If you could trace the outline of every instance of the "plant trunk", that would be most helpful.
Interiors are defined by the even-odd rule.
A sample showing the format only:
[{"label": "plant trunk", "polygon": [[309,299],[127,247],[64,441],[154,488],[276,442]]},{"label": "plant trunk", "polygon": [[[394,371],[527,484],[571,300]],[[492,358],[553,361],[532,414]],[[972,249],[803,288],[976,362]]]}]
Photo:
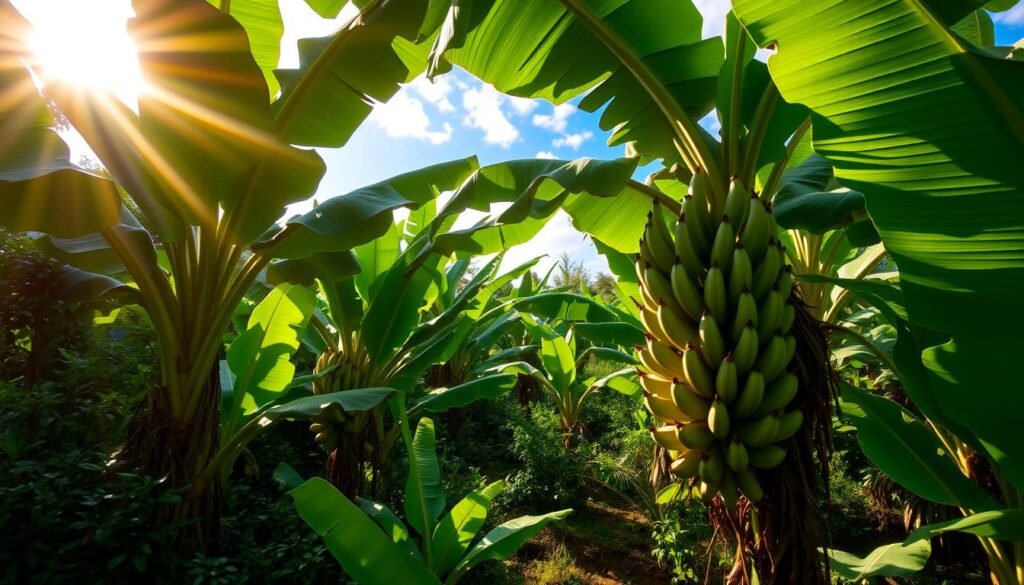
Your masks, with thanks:
[{"label": "plant trunk", "polygon": [[219,541],[222,504],[222,488],[219,474],[215,474],[205,489],[197,493],[191,487],[217,453],[219,445],[219,412],[220,388],[218,367],[213,367],[204,385],[195,417],[189,420],[177,420],[172,417],[166,388],[158,386],[149,395],[132,420],[126,445],[119,457],[130,466],[162,480],[161,494],[178,493],[181,498],[168,498],[168,502],[159,504],[153,519],[155,525],[162,527],[173,526],[177,528],[171,546],[179,552],[209,551]]},{"label": "plant trunk", "polygon": [[325,469],[325,478],[348,498],[353,499],[363,495],[367,473],[371,472],[375,483],[380,475],[381,463],[380,442],[377,437],[377,426],[373,411],[357,413],[339,432],[338,446],[328,454]]}]

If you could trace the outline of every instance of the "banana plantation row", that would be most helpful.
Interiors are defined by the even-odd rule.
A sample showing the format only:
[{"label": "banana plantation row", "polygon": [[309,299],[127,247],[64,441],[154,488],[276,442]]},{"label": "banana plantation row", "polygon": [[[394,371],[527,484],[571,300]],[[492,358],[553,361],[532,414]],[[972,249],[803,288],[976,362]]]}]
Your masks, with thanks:
[{"label": "banana plantation row", "polygon": [[[248,457],[250,443],[283,421],[303,421],[324,455],[322,476],[304,480],[288,464],[276,468],[300,515],[358,584],[454,583],[483,561],[506,559],[544,527],[567,518],[570,508],[516,518],[479,535],[504,481],[487,482],[450,506],[441,485],[435,419],[474,403],[531,387],[556,406],[566,446],[584,437],[583,411],[594,395],[618,392],[636,403],[653,440],[653,473],[642,489],[656,506],[699,498],[733,554],[725,583],[829,583],[831,572],[851,581],[911,574],[926,565],[933,538],[952,531],[974,536],[984,552],[993,584],[1024,585],[1024,446],[1019,431],[1024,402],[1012,371],[1024,314],[1009,308],[1024,277],[1024,88],[1019,49],[994,46],[990,11],[1012,9],[1014,1],[734,0],[721,38],[702,38],[702,17],[688,0],[358,1],[359,14],[330,37],[300,40],[297,69],[275,69],[282,21],[275,1],[136,0],[130,26],[147,86],[135,109],[92,89],[45,78],[27,47],[32,28],[7,1],[0,3],[1,226],[27,235],[50,259],[64,306],[91,311],[97,302],[140,306],[149,318],[159,371],[110,466],[159,478],[166,497],[144,523],[167,527],[177,550],[212,551],[219,547],[224,489]],[[430,166],[343,194],[317,192],[327,167],[316,149],[342,148],[376,105],[418,75],[440,76],[456,65],[510,95],[562,103],[576,99],[629,155],[618,160],[516,160],[483,166],[473,157]],[[867,458],[904,490],[954,512],[862,557],[830,548],[825,512],[835,421],[841,412]],[[504,251],[530,240],[560,209],[593,241],[617,278],[607,299],[570,286],[553,287],[531,262],[503,270]],[[409,460],[397,510],[375,501],[395,457]],[[56,127],[81,135],[102,167],[88,171],[75,164]],[[313,211],[281,221],[286,207],[318,194]],[[300,348],[317,356],[311,371],[298,371],[293,359]],[[322,16],[335,17],[344,3],[307,0]],[[616,365],[606,376],[585,375],[590,358]],[[717,137],[696,122],[714,110],[722,126]],[[638,166],[655,161],[662,167],[642,182],[634,179]],[[487,214],[468,228],[455,223],[469,209]],[[754,57],[758,47],[772,50],[767,64]]]}]

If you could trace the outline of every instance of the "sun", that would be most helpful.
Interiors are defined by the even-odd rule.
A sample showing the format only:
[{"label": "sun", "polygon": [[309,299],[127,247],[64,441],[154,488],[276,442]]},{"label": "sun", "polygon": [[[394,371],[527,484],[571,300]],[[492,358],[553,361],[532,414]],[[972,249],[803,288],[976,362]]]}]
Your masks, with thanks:
[{"label": "sun", "polygon": [[39,73],[45,85],[47,80],[56,80],[92,89],[111,92],[127,104],[134,105],[145,84],[138,63],[135,44],[126,31],[126,21],[132,15],[130,0],[17,0],[13,3],[34,26],[29,43],[39,67]]}]

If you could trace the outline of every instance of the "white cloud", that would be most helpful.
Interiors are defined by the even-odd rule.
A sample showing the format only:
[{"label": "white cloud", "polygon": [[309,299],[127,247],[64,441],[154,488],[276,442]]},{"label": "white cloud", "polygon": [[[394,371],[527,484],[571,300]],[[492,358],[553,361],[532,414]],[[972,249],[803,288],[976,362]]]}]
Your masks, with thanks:
[{"label": "white cloud", "polygon": [[532,119],[533,125],[539,127],[560,133],[566,130],[568,118],[577,111],[576,107],[569,103],[565,103],[554,107],[552,114],[535,114]]},{"label": "white cloud", "polygon": [[490,85],[483,85],[466,90],[463,94],[463,106],[467,113],[464,124],[469,127],[479,129],[484,132],[484,142],[491,144],[496,144],[504,148],[508,148],[521,136],[518,128],[510,122],[502,108],[504,104],[508,103],[509,98],[499,93]]},{"label": "white cloud", "polygon": [[549,151],[539,151],[534,157],[540,159],[545,159],[554,160],[558,158],[555,154]]},{"label": "white cloud", "polygon": [[409,89],[403,89],[387,102],[376,107],[370,116],[390,137],[403,138],[414,138],[428,141],[433,144],[441,144],[449,141],[452,135],[453,129],[449,123],[444,123],[441,130],[430,130],[431,121],[424,108],[422,101],[409,95]]},{"label": "white cloud", "polygon": [[993,18],[997,23],[1014,26],[1024,25],[1024,3],[1017,3],[1014,7],[1007,11],[994,14]]},{"label": "white cloud", "polygon": [[702,33],[704,38],[719,36],[723,34],[726,16],[731,9],[731,2],[728,0],[695,0],[694,4],[702,15],[704,20]]},{"label": "white cloud", "polygon": [[524,116],[528,114],[538,107],[539,103],[539,100],[532,99],[513,96],[505,96],[505,100],[509,103],[515,113],[520,116]]},{"label": "white cloud", "polygon": [[593,133],[590,131],[585,131],[583,132],[564,135],[563,137],[554,139],[551,144],[557,148],[566,146],[574,150],[578,150],[583,143],[593,137]]},{"label": "white cloud", "polygon": [[445,75],[437,78],[433,81],[428,80],[425,76],[421,75],[408,84],[421,98],[437,107],[440,112],[451,112],[455,111],[455,107],[448,98],[453,88],[451,83]]}]

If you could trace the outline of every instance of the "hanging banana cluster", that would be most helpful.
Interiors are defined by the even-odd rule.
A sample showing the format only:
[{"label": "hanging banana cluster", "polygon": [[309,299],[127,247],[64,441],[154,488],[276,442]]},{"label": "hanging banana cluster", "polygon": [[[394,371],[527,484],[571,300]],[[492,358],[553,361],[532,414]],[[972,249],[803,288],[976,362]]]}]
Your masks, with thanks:
[{"label": "hanging banana cluster", "polygon": [[641,316],[647,335],[646,346],[637,347],[646,406],[663,425],[651,430],[656,441],[673,453],[672,472],[681,479],[698,478],[701,497],[708,502],[720,493],[727,508],[735,508],[740,492],[754,503],[764,496],[755,469],[767,470],[780,465],[787,453],[778,443],[796,434],[804,419],[800,410],[787,410],[797,393],[797,378],[790,370],[797,343],[791,332],[796,310],[790,299],[794,281],[782,247],[775,237],[777,230],[771,208],[734,179],[723,202],[711,196],[706,174],[698,172],[693,178],[674,229],[669,228],[657,203],[649,216],[636,265],[642,297]]},{"label": "hanging banana cluster", "polygon": [[[360,387],[363,373],[358,365],[347,359],[343,351],[332,351],[328,350],[319,356],[313,374],[319,374],[337,366],[333,370],[313,382],[313,390],[316,395],[327,394]],[[346,413],[336,404],[331,404],[323,410],[322,414],[312,418],[312,422],[309,429],[315,435],[314,440],[327,454],[338,448],[340,432],[355,434],[365,425],[365,413]]]}]

